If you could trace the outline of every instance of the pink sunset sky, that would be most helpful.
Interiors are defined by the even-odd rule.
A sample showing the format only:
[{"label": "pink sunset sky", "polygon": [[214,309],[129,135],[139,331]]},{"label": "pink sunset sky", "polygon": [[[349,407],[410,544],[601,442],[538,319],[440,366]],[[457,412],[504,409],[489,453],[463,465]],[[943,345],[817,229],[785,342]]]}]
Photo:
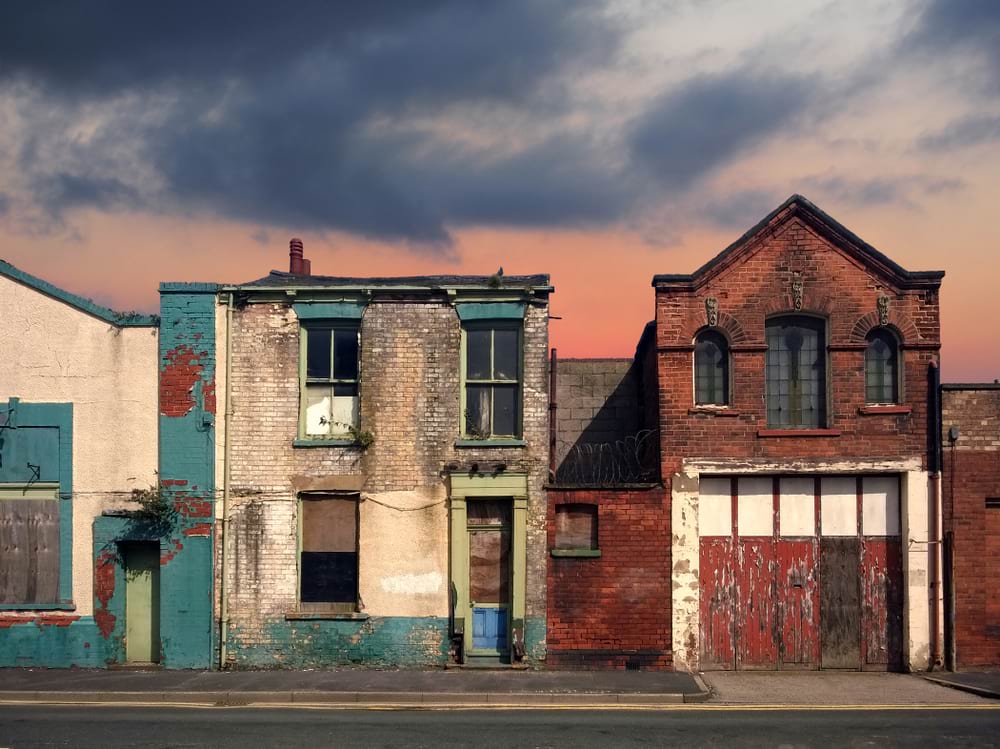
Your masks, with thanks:
[{"label": "pink sunset sky", "polygon": [[166,5],[57,3],[0,11],[0,256],[28,273],[117,309],[155,311],[160,280],[244,282],[286,267],[288,237],[301,236],[315,275],[368,275],[550,273],[553,284],[551,343],[563,357],[629,356],[653,310],[652,275],[694,271],[793,193],[800,193],[908,270],[945,270],[941,296],[944,381],[991,381],[1000,376],[1000,335],[990,332],[1000,317],[997,211],[1000,193],[1000,4],[988,0],[841,2],[709,2],[583,1],[571,4],[524,0],[493,4],[430,0],[424,3],[374,2],[350,6],[304,1],[293,15],[264,2]]}]

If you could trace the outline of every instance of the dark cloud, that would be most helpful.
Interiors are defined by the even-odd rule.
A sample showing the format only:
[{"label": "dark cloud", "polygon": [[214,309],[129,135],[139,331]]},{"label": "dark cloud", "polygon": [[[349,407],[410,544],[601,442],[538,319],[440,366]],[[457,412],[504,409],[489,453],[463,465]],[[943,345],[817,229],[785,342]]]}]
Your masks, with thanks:
[{"label": "dark cloud", "polygon": [[857,179],[833,175],[811,176],[800,181],[805,188],[802,192],[825,199],[859,208],[888,205],[895,205],[918,210],[920,198],[959,191],[965,188],[965,183],[958,179],[917,174],[897,177],[882,177],[870,179]]},{"label": "dark cloud", "polygon": [[[473,223],[568,225],[615,216],[625,204],[598,148],[568,132],[554,138],[523,133],[524,144],[507,148],[504,155],[462,147],[441,132],[413,127],[411,121],[433,119],[452,106],[527,113],[533,127],[553,129],[538,113],[557,122],[567,105],[552,96],[552,82],[610,58],[619,43],[622,30],[602,16],[595,0],[567,5],[547,0],[511,0],[500,4],[433,0],[419,3],[242,2],[145,4],[128,2],[12,4],[0,11],[0,80],[28,83],[53,108],[64,107],[63,130],[70,128],[72,107],[104,106],[100,137],[73,146],[69,166],[37,158],[41,140],[66,141],[58,123],[23,135],[19,162],[30,174],[36,197],[52,215],[84,205],[106,208],[144,203],[147,210],[184,210],[311,229],[341,229],[376,238],[446,244],[449,226]],[[133,184],[123,158],[108,155],[132,141],[135,159],[155,174],[154,186]],[[155,105],[117,111],[123,97],[149,98]]]},{"label": "dark cloud", "polygon": [[756,189],[738,191],[705,201],[699,205],[699,211],[717,227],[737,229],[752,226],[778,206],[786,196],[780,195],[775,191]]},{"label": "dark cloud", "polygon": [[2,192],[0,192],[0,218],[4,217],[8,213],[10,209],[10,200],[9,196]]},{"label": "dark cloud", "polygon": [[917,147],[922,150],[936,152],[947,151],[989,143],[1000,140],[1000,116],[992,115],[971,115],[954,121],[941,130],[924,134],[917,139]]},{"label": "dark cloud", "polygon": [[1000,93],[1000,3],[995,0],[926,0],[915,29],[904,41],[904,48],[932,57],[936,65],[941,65],[941,55],[966,54],[981,64],[985,86],[994,93]]},{"label": "dark cloud", "polygon": [[729,74],[697,78],[660,98],[636,123],[630,137],[630,147],[632,160],[670,190],[683,190],[715,168],[728,162],[740,153],[793,124],[815,98],[818,90],[814,82],[804,78],[789,76],[760,76],[746,71],[736,71]]}]

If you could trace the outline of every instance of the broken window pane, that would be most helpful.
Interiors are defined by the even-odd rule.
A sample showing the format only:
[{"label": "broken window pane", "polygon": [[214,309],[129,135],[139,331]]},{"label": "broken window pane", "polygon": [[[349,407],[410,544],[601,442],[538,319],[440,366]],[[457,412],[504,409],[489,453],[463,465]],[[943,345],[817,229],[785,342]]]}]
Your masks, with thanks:
[{"label": "broken window pane", "polygon": [[331,434],[331,411],[332,401],[330,385],[306,385],[306,418],[305,433],[310,436],[323,436]]},{"label": "broken window pane", "polygon": [[308,328],[306,332],[307,358],[307,377],[329,379],[331,362],[331,329],[317,328]]},{"label": "broken window pane", "polygon": [[517,330],[496,329],[494,333],[494,368],[493,379],[516,380],[518,376],[519,347],[518,342],[519,334]]},{"label": "broken window pane", "polygon": [[517,408],[517,394],[518,390],[516,386],[504,386],[498,385],[493,387],[493,434],[511,436],[516,434],[518,417]]},{"label": "broken window pane", "polygon": [[491,390],[490,386],[471,385],[467,387],[466,410],[466,433],[474,437],[485,437],[491,433],[490,424],[490,402]]},{"label": "broken window pane", "polygon": [[492,330],[468,330],[467,335],[467,378],[474,380],[491,378],[490,365],[490,356],[491,336]]},{"label": "broken window pane", "polygon": [[337,329],[333,331],[334,341],[334,378],[352,380],[357,379],[358,371],[358,334],[356,329]]}]

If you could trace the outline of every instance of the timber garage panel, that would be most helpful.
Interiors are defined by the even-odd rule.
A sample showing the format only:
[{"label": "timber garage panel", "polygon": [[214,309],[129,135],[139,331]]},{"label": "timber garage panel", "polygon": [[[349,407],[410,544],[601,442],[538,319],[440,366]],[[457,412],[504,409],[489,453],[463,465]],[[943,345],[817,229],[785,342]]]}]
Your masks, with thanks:
[{"label": "timber garage panel", "polygon": [[702,669],[814,669],[818,668],[894,670],[902,668],[902,552],[900,534],[900,477],[884,476],[766,476],[702,477],[700,481],[699,518],[701,598],[700,625]]}]

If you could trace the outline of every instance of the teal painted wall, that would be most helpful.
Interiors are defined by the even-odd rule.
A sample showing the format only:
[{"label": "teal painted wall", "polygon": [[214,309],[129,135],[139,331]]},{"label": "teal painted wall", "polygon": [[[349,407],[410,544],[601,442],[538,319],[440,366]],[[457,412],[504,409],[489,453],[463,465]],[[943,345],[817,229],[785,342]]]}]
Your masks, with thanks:
[{"label": "teal painted wall", "polygon": [[75,617],[65,614],[46,614],[40,612],[30,619],[22,619],[17,623],[12,623],[11,619],[0,615],[0,667],[40,667],[51,668],[84,667],[95,668],[104,666],[106,661],[106,642],[101,635],[93,617]]},{"label": "teal painted wall", "polygon": [[[251,637],[244,637],[240,627],[230,627],[229,653],[238,668],[327,668],[340,665],[362,665],[375,668],[410,668],[442,666],[448,661],[448,618],[372,617],[364,620],[305,620],[265,619],[259,624],[263,629],[263,636],[256,630]],[[253,646],[242,646],[243,640],[253,640]]]},{"label": "teal painted wall", "polygon": [[162,662],[166,668],[210,668],[214,665],[213,586],[213,554],[215,507],[214,447],[215,443],[215,372],[216,356],[215,319],[217,286],[213,284],[168,283],[160,284],[159,391],[159,472],[162,489],[178,510],[177,523],[161,542],[160,611]]}]

